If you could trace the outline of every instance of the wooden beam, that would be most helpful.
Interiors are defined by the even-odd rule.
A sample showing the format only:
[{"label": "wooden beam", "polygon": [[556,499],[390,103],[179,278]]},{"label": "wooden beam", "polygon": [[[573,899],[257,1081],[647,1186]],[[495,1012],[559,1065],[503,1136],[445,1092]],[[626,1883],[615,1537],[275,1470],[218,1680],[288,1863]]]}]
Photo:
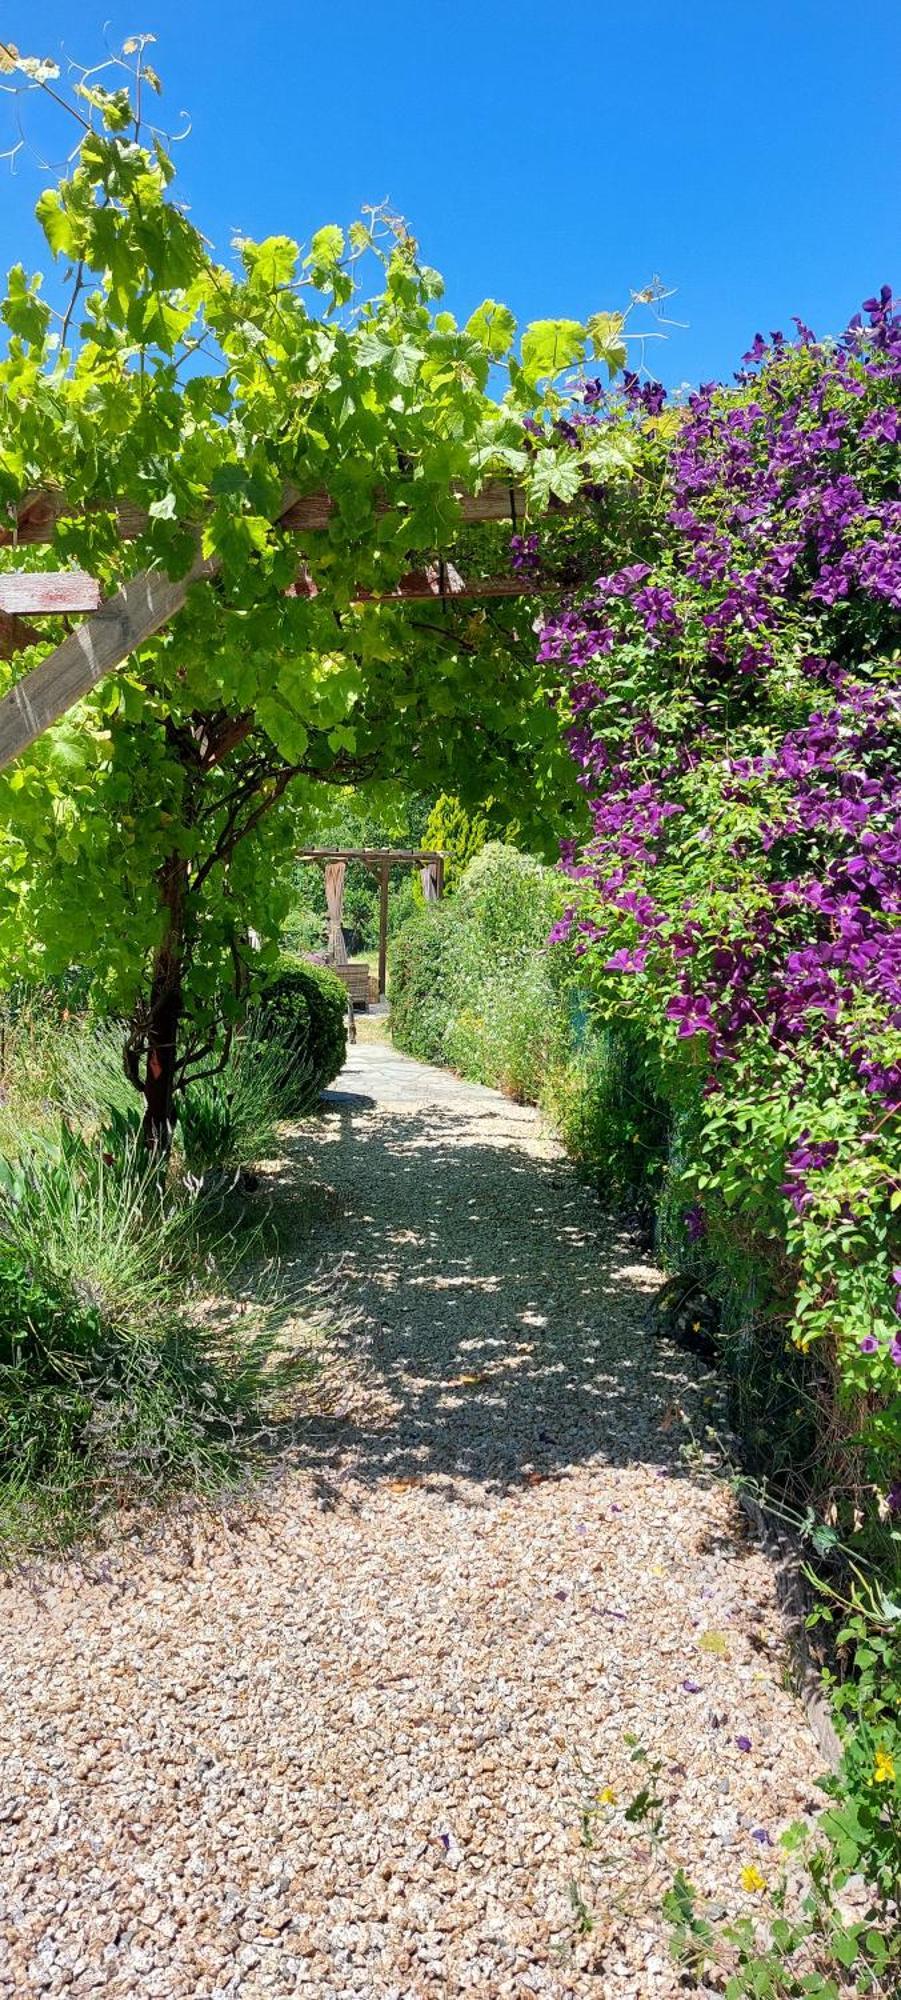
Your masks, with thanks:
[{"label": "wooden beam", "polygon": [[[211,580],[221,568],[218,558],[204,558],[199,551],[188,574],[175,581],[156,571],[142,572],[100,606],[99,610],[9,690],[0,703],[0,769],[4,768],[95,686],[107,674],[123,663],[137,648],[169,622],[183,606],[192,583]],[[282,512],[291,507],[297,497],[294,489],[286,487],[281,498]]]},{"label": "wooden beam", "polygon": [[389,863],[383,859],[379,873],[379,945],[378,968],[378,996],[381,1001],[386,996],[389,877]]},{"label": "wooden beam", "polygon": [[175,615],[185,602],[191,583],[215,575],[217,563],[198,557],[186,577],[174,582],[160,572],[143,572],[101,605],[100,609],[10,689],[0,703],[0,770],[12,761],[98,683]]},{"label": "wooden beam", "polygon": [[443,864],[444,854],[438,850],[367,849],[329,848],[297,850],[296,859],[306,862],[324,863],[328,861],[355,861],[380,870],[382,865],[424,865],[428,863]]},{"label": "wooden beam", "polygon": [[[451,563],[439,561],[429,564],[424,569],[405,573],[391,589],[380,591],[362,587],[355,592],[354,603],[387,603],[404,600],[517,598],[536,594],[535,585],[515,576],[464,579]],[[320,594],[320,588],[305,564],[285,594],[293,597],[311,599]]]},{"label": "wooden beam", "polygon": [[58,615],[65,613],[86,613],[96,611],[101,603],[100,587],[96,580],[80,571],[0,573],[0,611],[11,614]]},{"label": "wooden beam", "polygon": [[[67,504],[64,494],[49,492],[31,494],[19,507],[16,519],[7,527],[0,526],[0,546],[45,544],[53,541],[56,519],[79,513],[80,507]],[[500,479],[489,479],[477,494],[455,492],[463,525],[503,522],[521,524],[526,514],[527,498],[524,490]],[[326,531],[337,508],[325,488],[319,488],[308,494],[295,497],[280,519],[280,524],[288,533],[314,533]],[[147,510],[129,500],[88,500],[84,512],[113,514],[122,540],[132,540],[145,532],[150,518]],[[380,517],[398,505],[398,497],[377,493],[374,502],[376,514]]]}]

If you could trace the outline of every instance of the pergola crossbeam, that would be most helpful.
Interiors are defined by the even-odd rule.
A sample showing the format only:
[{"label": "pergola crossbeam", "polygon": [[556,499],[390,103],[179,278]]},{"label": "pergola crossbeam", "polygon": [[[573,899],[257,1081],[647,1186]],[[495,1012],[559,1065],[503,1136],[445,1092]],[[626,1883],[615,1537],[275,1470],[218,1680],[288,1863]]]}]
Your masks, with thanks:
[{"label": "pergola crossbeam", "polygon": [[53,572],[26,572],[0,571],[0,612],[16,615],[51,615],[92,613],[99,608],[101,600],[100,586],[95,579],[80,570]]},{"label": "pergola crossbeam", "polygon": [[[57,519],[79,513],[60,492],[45,491],[27,496],[8,526],[0,526],[0,547],[45,545],[53,541]],[[525,492],[514,484],[495,479],[487,481],[477,494],[455,493],[462,525],[479,525],[494,522],[522,523],[527,505]],[[326,532],[337,507],[324,487],[305,495],[297,495],[280,518],[279,524],[285,532],[298,534]],[[149,510],[124,499],[96,500],[86,501],[83,512],[114,515],[121,540],[129,541],[145,533],[150,521]],[[373,506],[378,517],[396,509],[397,497],[376,493]]]}]

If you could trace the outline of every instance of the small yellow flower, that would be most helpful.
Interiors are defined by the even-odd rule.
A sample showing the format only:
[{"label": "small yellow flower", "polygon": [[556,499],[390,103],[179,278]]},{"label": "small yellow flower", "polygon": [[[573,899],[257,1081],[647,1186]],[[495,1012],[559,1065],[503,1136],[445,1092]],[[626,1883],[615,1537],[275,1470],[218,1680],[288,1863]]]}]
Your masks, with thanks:
[{"label": "small yellow flower", "polygon": [[877,1748],[873,1771],[873,1781],[878,1784],[894,1782],[895,1777],[895,1765],[892,1756],[882,1748]]},{"label": "small yellow flower", "polygon": [[613,1805],[617,1802],[614,1790],[609,1786],[605,1786],[597,1796],[597,1800],[598,1804],[607,1805]]},{"label": "small yellow flower", "polygon": [[761,1893],[766,1887],[765,1879],[757,1867],[753,1864],[749,1864],[742,1869],[740,1878],[742,1888],[749,1893]]}]

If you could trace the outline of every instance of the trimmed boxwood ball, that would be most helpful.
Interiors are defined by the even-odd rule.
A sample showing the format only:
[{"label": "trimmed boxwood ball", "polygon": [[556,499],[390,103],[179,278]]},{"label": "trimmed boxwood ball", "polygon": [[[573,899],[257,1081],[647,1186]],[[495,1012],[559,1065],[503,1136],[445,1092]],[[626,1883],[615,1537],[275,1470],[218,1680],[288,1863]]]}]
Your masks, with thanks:
[{"label": "trimmed boxwood ball", "polygon": [[262,994],[258,1007],[258,1033],[269,1034],[286,1048],[286,1064],[282,1088],[285,1117],[301,1115],[336,1076],[346,1061],[347,1045],[346,1020],[347,998],[343,984],[328,968],[307,962],[295,961],[283,964]]}]

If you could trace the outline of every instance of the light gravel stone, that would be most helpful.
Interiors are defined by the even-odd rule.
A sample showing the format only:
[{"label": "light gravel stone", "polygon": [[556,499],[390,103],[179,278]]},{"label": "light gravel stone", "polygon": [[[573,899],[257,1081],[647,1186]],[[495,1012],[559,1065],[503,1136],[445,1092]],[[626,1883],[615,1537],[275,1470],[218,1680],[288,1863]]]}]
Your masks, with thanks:
[{"label": "light gravel stone", "polygon": [[[786,1635],[771,1567],[725,1487],[703,1468],[703,1443],[717,1404],[716,1382],[689,1358],[650,1339],[648,1302],[659,1277],[577,1181],[533,1111],[361,1042],[319,1122],[291,1133],[273,1178],[330,1191],[313,1270],[307,1233],[287,1272],[311,1316],[340,1328],[310,1408],[259,1490],[218,1512],[183,1511],[77,1561],[34,1564],[0,1589],[0,1992],[6,2000],[100,1992],[109,2000],[265,2000],[290,1995],[397,2000],[514,1995],[650,2000],[680,1992],[658,1904],[677,1865],[728,1912],[742,1907],[741,1867],[770,1858],[755,1838],[815,1809],[819,1759],[802,1709],[785,1684]],[[622,1817],[649,1768],[659,1765],[660,1841]],[[574,1927],[573,1885],[591,1916],[587,1936]]]}]

